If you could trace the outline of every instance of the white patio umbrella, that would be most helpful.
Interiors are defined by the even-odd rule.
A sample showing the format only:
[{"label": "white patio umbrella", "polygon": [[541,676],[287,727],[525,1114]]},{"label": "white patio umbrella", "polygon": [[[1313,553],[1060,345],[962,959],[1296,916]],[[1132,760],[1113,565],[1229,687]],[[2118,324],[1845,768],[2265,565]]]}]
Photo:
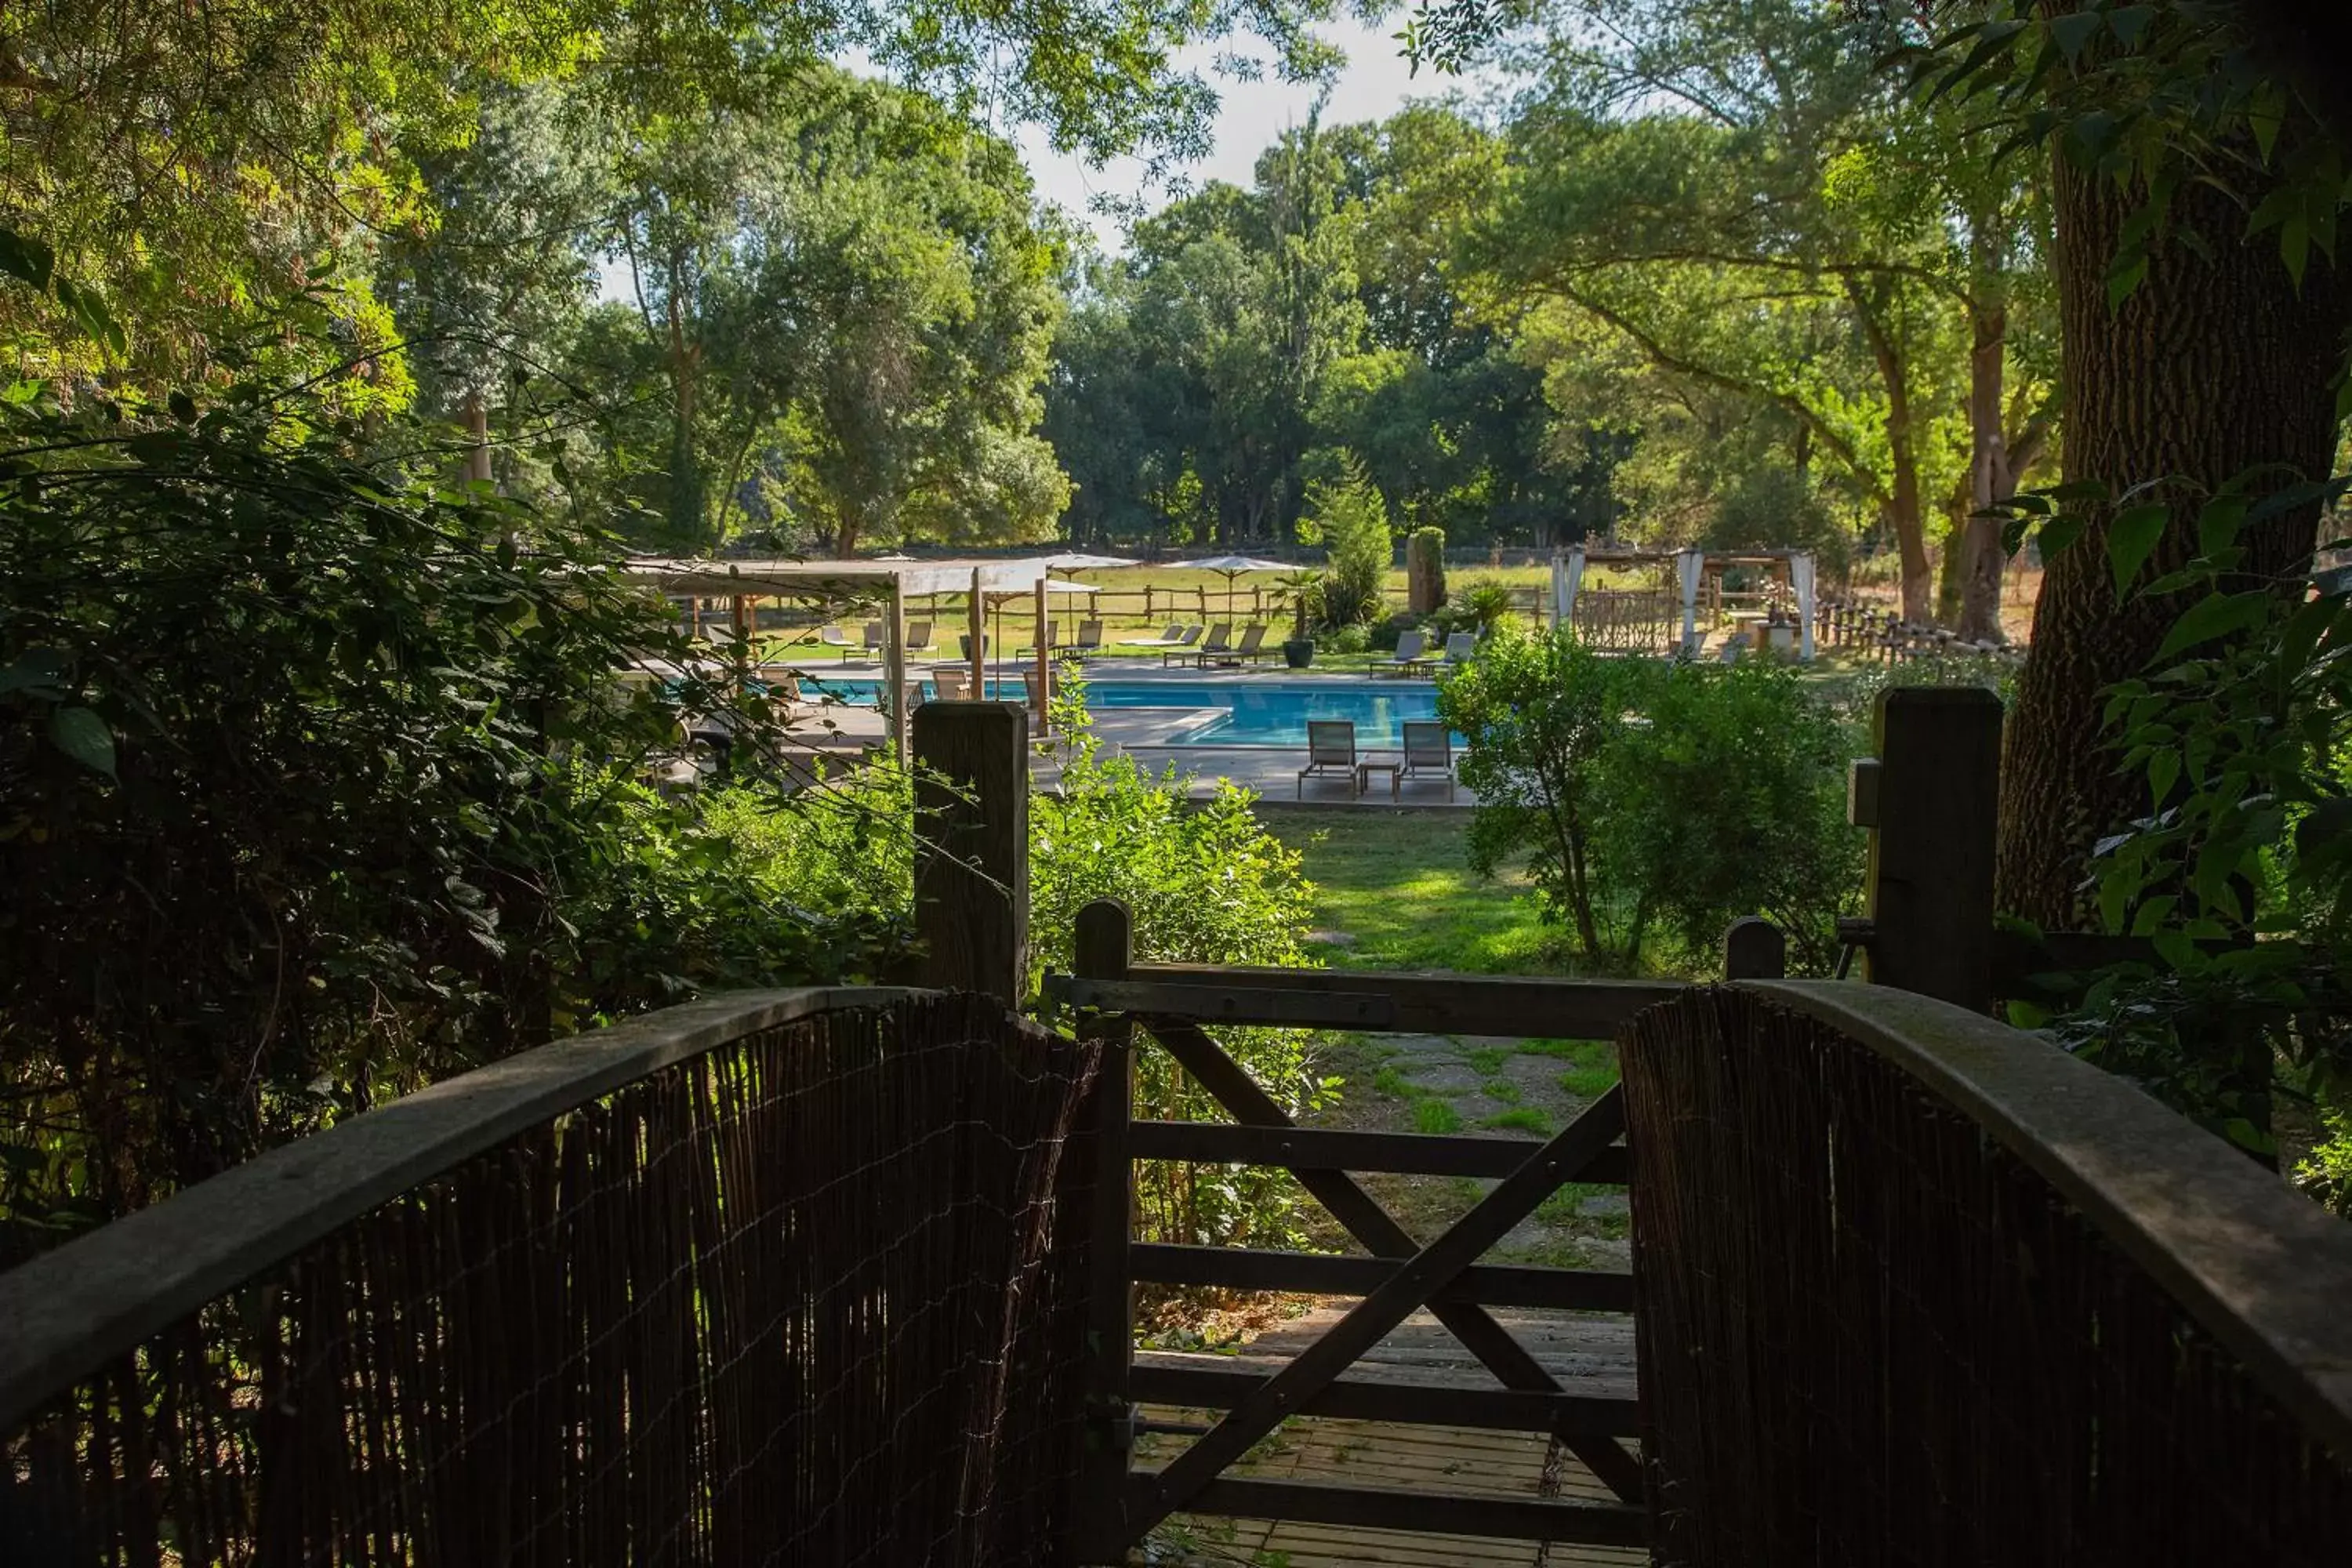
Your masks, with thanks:
[{"label": "white patio umbrella", "polygon": [[1294,563],[1235,554],[1225,554],[1173,563],[1174,568],[1210,571],[1225,577],[1228,584],[1227,616],[1231,618],[1235,578],[1246,573],[1266,571],[1288,571]]}]

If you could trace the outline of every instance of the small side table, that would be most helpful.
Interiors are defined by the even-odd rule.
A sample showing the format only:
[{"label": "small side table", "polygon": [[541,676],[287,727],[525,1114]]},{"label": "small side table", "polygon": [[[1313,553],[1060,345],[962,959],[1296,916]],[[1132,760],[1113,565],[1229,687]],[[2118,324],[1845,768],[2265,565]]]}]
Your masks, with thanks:
[{"label": "small side table", "polygon": [[1391,801],[1401,798],[1401,773],[1403,765],[1401,758],[1366,758],[1359,762],[1357,768],[1357,793],[1360,797],[1370,790],[1370,777],[1376,772],[1385,772],[1389,778]]}]

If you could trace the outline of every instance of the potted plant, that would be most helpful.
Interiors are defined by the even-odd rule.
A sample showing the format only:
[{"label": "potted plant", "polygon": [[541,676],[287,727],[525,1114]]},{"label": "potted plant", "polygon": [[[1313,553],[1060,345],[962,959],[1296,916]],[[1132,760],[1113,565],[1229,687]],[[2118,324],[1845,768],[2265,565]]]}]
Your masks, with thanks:
[{"label": "potted plant", "polygon": [[1286,666],[1294,669],[1309,668],[1314,658],[1315,644],[1309,633],[1309,618],[1314,606],[1319,600],[1323,580],[1323,574],[1310,570],[1289,574],[1276,581],[1294,614],[1293,636],[1281,645]]}]

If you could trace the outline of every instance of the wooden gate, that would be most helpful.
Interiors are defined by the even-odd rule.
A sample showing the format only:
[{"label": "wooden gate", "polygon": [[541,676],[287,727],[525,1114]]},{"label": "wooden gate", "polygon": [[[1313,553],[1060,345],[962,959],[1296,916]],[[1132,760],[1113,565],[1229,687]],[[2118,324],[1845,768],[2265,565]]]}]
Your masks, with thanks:
[{"label": "wooden gate", "polygon": [[[1076,976],[1048,978],[1051,994],[1079,1011],[1081,1030],[1108,1043],[1096,1135],[1103,1169],[1094,1234],[1092,1431],[1078,1491],[1077,1561],[1116,1563],[1172,1512],[1635,1548],[1649,1541],[1640,1463],[1622,1442],[1637,1433],[1635,1398],[1572,1392],[1487,1309],[1528,1307],[1630,1314],[1633,1283],[1625,1273],[1480,1264],[1480,1258],[1564,1183],[1625,1184],[1629,1172],[1620,1092],[1612,1088],[1549,1142],[1299,1128],[1209,1034],[1210,1023],[1561,1038],[1612,1038],[1624,1019],[1682,988],[1643,984],[1129,964],[1127,910],[1101,902],[1080,913]],[[1231,1476],[1227,1468],[1292,1415],[1546,1434],[1574,1455],[1615,1497],[1609,1504],[1380,1489]],[[1139,1243],[1131,1239],[1132,1163],[1139,1158],[1287,1168],[1369,1257]],[[1139,1364],[1132,1352],[1131,1287],[1139,1281],[1319,1293],[1359,1298],[1328,1331],[1271,1373]],[[1386,1335],[1424,1307],[1493,1377],[1489,1386],[1440,1386],[1345,1374]],[[1349,1172],[1498,1178],[1497,1184],[1440,1237],[1420,1244]],[[1132,1121],[1133,1052],[1157,1044],[1234,1118],[1232,1124]],[[1223,1411],[1222,1417],[1161,1468],[1139,1468],[1130,1457],[1138,1405]]]}]

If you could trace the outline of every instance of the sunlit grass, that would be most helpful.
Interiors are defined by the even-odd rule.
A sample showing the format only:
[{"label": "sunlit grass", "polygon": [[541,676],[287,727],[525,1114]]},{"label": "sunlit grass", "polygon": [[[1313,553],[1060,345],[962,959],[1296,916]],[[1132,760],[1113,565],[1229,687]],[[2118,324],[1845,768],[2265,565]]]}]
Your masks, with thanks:
[{"label": "sunlit grass", "polygon": [[1549,1135],[1551,1131],[1549,1120],[1538,1108],[1521,1106],[1483,1119],[1478,1125],[1486,1129],[1523,1131],[1540,1135]]},{"label": "sunlit grass", "polygon": [[1541,922],[1525,879],[1515,872],[1486,880],[1470,871],[1464,848],[1469,813],[1440,810],[1391,810],[1363,807],[1265,812],[1268,830],[1304,854],[1307,874],[1317,885],[1317,924],[1354,939],[1327,951],[1328,961],[1340,967],[1392,970],[1440,969],[1487,973],[1558,972],[1556,933]]},{"label": "sunlit grass", "polygon": [[1416,1131],[1427,1134],[1444,1134],[1458,1131],[1461,1125],[1460,1113],[1450,1101],[1436,1094],[1417,1099],[1413,1103],[1412,1113]]}]

